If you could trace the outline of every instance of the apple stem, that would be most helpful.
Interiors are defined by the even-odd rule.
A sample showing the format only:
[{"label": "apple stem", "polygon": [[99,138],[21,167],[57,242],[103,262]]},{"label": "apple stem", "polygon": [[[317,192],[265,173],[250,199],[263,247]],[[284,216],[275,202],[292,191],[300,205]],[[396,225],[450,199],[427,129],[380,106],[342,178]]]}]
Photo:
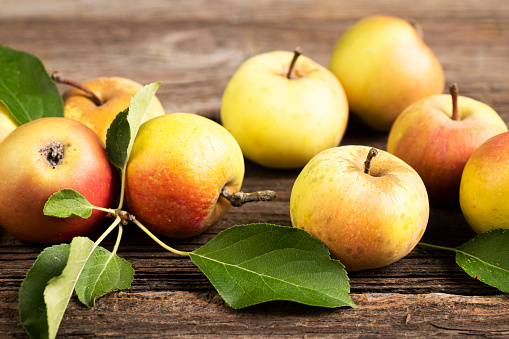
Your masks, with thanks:
[{"label": "apple stem", "polygon": [[412,18],[406,18],[407,22],[413,27],[421,38],[424,38],[424,32],[422,27],[420,23],[416,20]]},{"label": "apple stem", "polygon": [[375,148],[371,148],[368,153],[366,160],[364,163],[365,166],[364,171],[365,174],[369,174],[372,159],[378,154],[378,152]]},{"label": "apple stem", "polygon": [[239,207],[249,202],[266,201],[270,201],[274,200],[277,196],[276,192],[270,190],[258,191],[250,193],[238,192],[233,193],[229,192],[226,186],[221,189],[220,195],[227,199],[233,207]]},{"label": "apple stem", "polygon": [[56,76],[56,72],[52,72],[51,75],[52,80],[57,83],[69,85],[79,89],[90,95],[94,103],[98,106],[100,106],[104,104],[104,103],[97,95],[87,88],[80,84],[71,80],[65,79],[62,78],[57,75]]},{"label": "apple stem", "polygon": [[289,70],[287,74],[287,79],[291,79],[291,75],[295,65],[298,58],[302,53],[300,47],[296,47],[294,51],[294,54],[292,60],[290,64]]},{"label": "apple stem", "polygon": [[454,84],[449,87],[451,88],[449,88],[452,99],[452,119],[456,121],[460,120],[458,105],[458,91],[459,93],[458,87],[456,83],[454,83]]}]

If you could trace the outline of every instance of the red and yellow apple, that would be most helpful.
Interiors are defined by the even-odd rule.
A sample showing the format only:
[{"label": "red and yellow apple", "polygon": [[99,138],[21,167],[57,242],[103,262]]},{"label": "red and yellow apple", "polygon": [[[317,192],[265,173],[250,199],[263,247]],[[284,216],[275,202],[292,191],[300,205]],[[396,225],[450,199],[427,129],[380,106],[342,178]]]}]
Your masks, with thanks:
[{"label": "red and yellow apple", "polygon": [[305,166],[297,178],[293,186],[290,199],[290,213],[293,226],[307,231],[326,245],[332,257],[341,261],[348,271],[353,271],[377,268],[391,264],[408,254],[416,245],[425,231],[429,216],[429,204],[426,189],[419,175],[407,164],[393,155],[380,149],[373,159],[374,149],[364,146],[350,145],[332,148],[319,153]]},{"label": "red and yellow apple", "polygon": [[426,97],[415,102],[406,108],[394,122],[388,137],[387,150],[407,163],[417,171],[426,185],[431,205],[458,205],[459,189],[462,172],[466,162],[472,154],[484,141],[497,134],[507,131],[507,126],[500,116],[490,107],[484,103],[464,96],[458,96],[457,85],[452,85],[451,90],[451,95],[443,94]]},{"label": "red and yellow apple", "polygon": [[88,219],[76,218],[62,219],[43,215],[43,208],[49,197],[59,190],[68,188],[78,191],[93,205],[108,208],[116,201],[116,173],[110,163],[101,140],[91,129],[76,120],[58,117],[37,119],[22,125],[10,133],[0,144],[0,177],[4,178],[0,190],[0,225],[16,237],[25,241],[43,243],[56,243],[70,241],[73,237],[87,235],[102,225],[107,215],[103,212],[94,210]]},{"label": "red and yellow apple", "polygon": [[19,126],[19,125],[5,105],[0,101],[0,142],[11,132],[16,128]]},{"label": "red and yellow apple", "polygon": [[461,210],[465,218],[474,231],[478,233],[482,233],[495,228],[509,228],[509,137],[509,132],[505,132],[492,137],[475,150],[465,165],[461,179],[459,198]]},{"label": "red and yellow apple", "polygon": [[293,53],[286,51],[274,51],[257,55],[245,61],[237,70],[229,82],[223,94],[221,112],[222,125],[237,139],[245,157],[263,166],[274,168],[301,168],[315,155],[325,149],[336,146],[340,143],[346,129],[348,118],[348,104],[343,88],[336,78],[329,70],[297,52]]},{"label": "red and yellow apple", "polygon": [[356,114],[371,128],[382,131],[388,131],[396,118],[408,105],[421,98],[442,93],[445,79],[442,66],[432,51],[426,44],[413,24],[407,20],[392,16],[376,15],[361,19],[353,25],[340,37],[335,46],[329,64],[329,68],[338,78],[345,90],[351,111]]},{"label": "red and yellow apple", "polygon": [[[101,139],[106,145],[106,135],[109,127],[116,116],[130,106],[131,98],[144,86],[132,80],[120,77],[99,77],[84,82],[80,85],[86,88],[93,93],[100,99],[102,103],[98,105],[91,96],[80,89],[74,87],[68,90],[63,94],[64,106],[64,116],[70,118],[77,120],[83,123],[93,130]],[[142,121],[143,122],[157,116],[164,115],[165,113],[164,109],[158,98],[154,96],[148,106]]]},{"label": "red and yellow apple", "polygon": [[219,221],[230,207],[229,201],[220,194],[224,186],[232,193],[238,192],[242,184],[244,173],[244,159],[240,148],[233,136],[223,127],[210,119],[190,113],[173,113],[151,119],[141,125],[133,145],[126,171],[125,199],[129,210],[143,225],[156,234],[176,238],[192,237],[203,232]]}]

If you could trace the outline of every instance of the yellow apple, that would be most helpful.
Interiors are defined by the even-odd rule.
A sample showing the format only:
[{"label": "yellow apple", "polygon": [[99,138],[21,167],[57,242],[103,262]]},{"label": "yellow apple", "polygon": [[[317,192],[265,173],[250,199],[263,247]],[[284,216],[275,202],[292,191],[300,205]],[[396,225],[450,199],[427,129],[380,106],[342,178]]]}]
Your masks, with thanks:
[{"label": "yellow apple", "polygon": [[471,156],[465,165],[461,179],[459,197],[461,210],[465,218],[474,231],[478,233],[482,233],[495,228],[509,228],[509,179],[508,175],[509,171],[509,132],[505,132],[492,137],[484,142]]},{"label": "yellow apple", "polygon": [[[72,88],[68,90],[63,94],[64,106],[64,116],[70,118],[77,120],[83,123],[93,130],[101,139],[105,144],[107,130],[117,114],[129,107],[131,99],[143,86],[132,80],[120,77],[100,77],[82,83],[81,85],[89,90],[97,96],[103,103],[99,105],[93,101],[91,96],[77,88]],[[143,118],[142,122],[146,121],[154,117],[165,114],[164,108],[156,96],[153,98],[149,105]]]},{"label": "yellow apple", "polygon": [[142,124],[134,142],[126,170],[125,198],[130,212],[150,230],[160,235],[177,238],[191,237],[200,234],[212,226],[226,213],[230,206],[229,201],[220,194],[225,186],[230,193],[238,192],[242,184],[244,173],[244,160],[240,147],[230,133],[223,127],[210,119],[190,113],[173,113],[151,119]]},{"label": "yellow apple", "polygon": [[418,99],[431,95],[442,93],[444,88],[444,74],[443,69],[437,58],[423,40],[416,29],[409,21],[400,18],[389,16],[377,15],[364,18],[353,25],[343,34],[337,42],[332,53],[329,65],[330,70],[338,77],[346,92],[350,108],[356,114],[371,128],[382,131],[388,131],[396,118],[406,107]]},{"label": "yellow apple", "polygon": [[440,94],[431,96],[418,100],[409,106],[398,116],[391,129],[388,137],[387,150],[401,159],[414,168],[425,182],[431,205],[458,205],[460,181],[465,164],[474,151],[485,141],[495,135],[508,130],[506,124],[496,111],[486,104],[468,97],[458,95],[457,86],[453,85],[450,90],[452,95]]},{"label": "yellow apple", "polygon": [[19,126],[19,125],[5,105],[0,101],[0,142],[11,132],[16,128]]},{"label": "yellow apple", "polygon": [[344,91],[341,85],[332,73],[324,67],[304,56],[293,59],[299,55],[284,51],[275,51],[257,55],[246,60],[237,70],[227,85],[222,99],[221,116],[222,124],[237,140],[245,157],[263,166],[274,168],[301,168],[315,155],[321,151],[339,144],[344,134],[348,119],[348,105]]},{"label": "yellow apple", "polygon": [[290,199],[290,213],[293,226],[305,230],[323,242],[330,251],[332,257],[341,261],[349,271],[377,268],[391,264],[408,254],[416,245],[425,231],[429,216],[429,204],[426,189],[419,175],[407,164],[390,153],[375,149],[365,146],[350,145],[332,148],[319,153],[305,166],[297,178],[293,186]]}]

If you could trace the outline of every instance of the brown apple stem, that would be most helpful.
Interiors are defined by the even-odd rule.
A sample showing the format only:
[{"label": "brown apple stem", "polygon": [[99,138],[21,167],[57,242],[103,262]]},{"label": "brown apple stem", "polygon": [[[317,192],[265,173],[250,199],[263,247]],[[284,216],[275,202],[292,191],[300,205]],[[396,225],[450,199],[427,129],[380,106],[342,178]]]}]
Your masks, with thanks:
[{"label": "brown apple stem", "polygon": [[407,22],[409,22],[409,24],[413,26],[416,31],[421,38],[424,38],[424,32],[422,27],[420,23],[416,20],[411,18],[406,18]]},{"label": "brown apple stem", "polygon": [[51,75],[52,80],[57,83],[69,85],[79,89],[83,91],[91,97],[94,103],[98,106],[99,106],[103,105],[103,101],[94,93],[90,90],[82,85],[78,83],[68,79],[64,79],[60,77],[54,72],[52,72]]},{"label": "brown apple stem", "polygon": [[238,192],[233,193],[229,192],[226,186],[221,189],[220,195],[227,199],[233,207],[239,207],[249,202],[270,201],[274,200],[277,196],[276,192],[270,190],[258,191],[250,193]]},{"label": "brown apple stem", "polygon": [[369,174],[372,159],[378,154],[378,152],[375,148],[371,148],[368,153],[366,160],[364,163],[365,166],[364,171],[365,174]]},{"label": "brown apple stem", "polygon": [[452,119],[456,121],[460,120],[458,105],[458,94],[459,92],[458,87],[456,83],[454,83],[454,84],[449,87],[451,88],[449,88],[452,99]]},{"label": "brown apple stem", "polygon": [[294,54],[292,60],[290,64],[289,70],[287,74],[287,79],[291,79],[291,75],[295,65],[298,58],[302,53],[300,47],[296,47],[294,51]]}]

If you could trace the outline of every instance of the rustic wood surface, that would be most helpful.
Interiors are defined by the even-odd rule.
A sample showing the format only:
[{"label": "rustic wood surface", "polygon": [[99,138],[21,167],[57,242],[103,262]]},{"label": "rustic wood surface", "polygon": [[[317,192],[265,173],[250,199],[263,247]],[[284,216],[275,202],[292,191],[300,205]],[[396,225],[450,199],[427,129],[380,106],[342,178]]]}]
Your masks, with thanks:
[{"label": "rustic wood surface", "polygon": [[[423,26],[426,41],[444,66],[447,83],[458,82],[461,94],[489,103],[509,124],[509,2],[502,0],[470,0],[462,2],[385,0],[348,1],[344,0],[252,1],[241,0],[195,1],[191,0],[169,1],[158,0],[134,1],[2,0],[0,7],[0,43],[37,55],[48,68],[76,81],[107,75],[124,76],[142,83],[164,81],[157,94],[168,113],[181,111],[201,114],[218,120],[222,93],[228,80],[242,61],[255,54],[278,49],[291,50],[300,45],[305,54],[326,66],[335,42],[343,31],[361,17],[381,13],[414,18]],[[133,226],[127,229],[118,254],[131,263],[136,273],[131,289],[110,294],[98,300],[94,309],[88,309],[72,298],[59,331],[59,337],[231,337],[417,337],[448,336],[509,337],[509,298],[501,292],[470,277],[454,263],[454,254],[417,247],[403,259],[386,268],[350,273],[352,297],[359,309],[322,309],[286,302],[272,302],[234,311],[225,304],[205,277],[191,261],[166,252]],[[246,161],[246,175],[243,190],[272,189],[278,191],[278,199],[270,203],[258,203],[231,210],[221,222],[204,234],[191,239],[167,242],[182,250],[194,250],[231,225],[261,222],[290,225],[289,206],[290,191],[299,171],[269,170]],[[23,278],[44,246],[21,242],[0,229],[0,338],[25,337],[24,332],[18,328],[17,293]],[[432,208],[429,225],[423,240],[438,245],[457,246],[474,236],[458,208]],[[370,131],[353,117],[342,144],[362,144],[385,149],[387,134]],[[111,247],[114,239],[107,238],[105,247]]]}]

